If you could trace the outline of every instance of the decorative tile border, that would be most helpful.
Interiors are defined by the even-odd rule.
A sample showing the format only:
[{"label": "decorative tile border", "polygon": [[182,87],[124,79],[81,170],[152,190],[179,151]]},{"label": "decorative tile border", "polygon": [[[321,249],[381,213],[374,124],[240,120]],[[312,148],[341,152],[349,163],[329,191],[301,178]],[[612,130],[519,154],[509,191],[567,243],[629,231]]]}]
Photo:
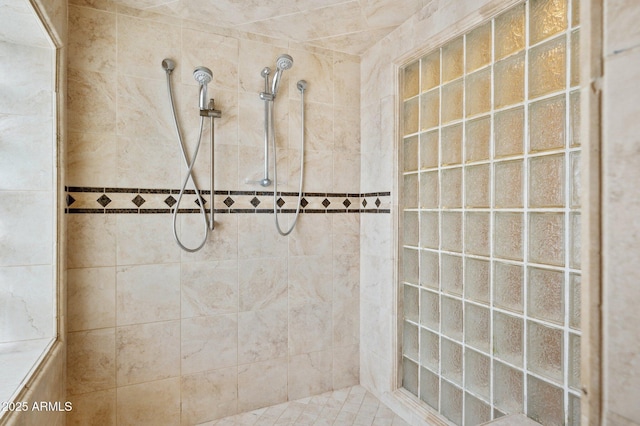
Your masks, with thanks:
[{"label": "decorative tile border", "polygon": [[[78,214],[107,214],[112,213],[129,214],[172,214],[181,191],[174,189],[162,189],[83,187],[65,187],[66,195],[66,204],[65,213]],[[300,213],[390,213],[391,203],[390,192],[360,193],[321,193],[309,192],[302,196]],[[214,194],[214,213],[273,213],[273,192],[263,191],[222,191],[216,190]],[[178,213],[199,213],[199,199],[194,190],[186,190],[180,205]],[[293,192],[281,192],[277,202],[279,211],[285,213],[295,213],[297,204],[298,194]],[[201,191],[207,212],[210,211],[209,201],[210,191]]]}]

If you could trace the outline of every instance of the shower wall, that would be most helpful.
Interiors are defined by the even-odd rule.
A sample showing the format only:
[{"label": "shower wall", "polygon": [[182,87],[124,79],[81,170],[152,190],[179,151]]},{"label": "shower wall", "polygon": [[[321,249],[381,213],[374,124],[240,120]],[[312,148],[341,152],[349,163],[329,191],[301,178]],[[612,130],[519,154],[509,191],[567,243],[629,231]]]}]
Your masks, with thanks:
[{"label": "shower wall", "polygon": [[[194,424],[359,383],[359,231],[360,173],[359,120],[359,57],[225,30],[171,16],[135,10],[107,1],[72,1],[69,7],[70,31],[68,93],[69,140],[67,157],[68,215],[68,397],[75,409],[68,415],[69,424],[161,424]],[[215,206],[226,212],[216,214],[216,227],[202,251],[191,254],[181,251],[173,240],[167,199],[179,188],[184,171],[172,123],[161,61],[168,56],[177,62],[174,80],[178,112],[190,151],[194,149],[197,124],[197,84],[190,75],[197,64],[211,68],[214,78],[208,89],[223,117],[216,120],[215,173],[217,193]],[[264,189],[244,182],[262,177],[263,105],[257,94],[264,89],[260,71],[282,53],[293,55],[294,67],[285,74],[276,105],[279,172],[282,190],[295,190],[298,180],[300,113],[295,83],[302,78],[308,81],[306,115],[305,189],[311,203],[288,239],[277,235],[271,214],[256,214],[256,208],[271,208],[270,197],[257,192]],[[200,228],[197,214],[182,214],[177,229],[189,245],[195,243]],[[196,167],[196,177],[208,190],[209,149],[207,133]]]}]

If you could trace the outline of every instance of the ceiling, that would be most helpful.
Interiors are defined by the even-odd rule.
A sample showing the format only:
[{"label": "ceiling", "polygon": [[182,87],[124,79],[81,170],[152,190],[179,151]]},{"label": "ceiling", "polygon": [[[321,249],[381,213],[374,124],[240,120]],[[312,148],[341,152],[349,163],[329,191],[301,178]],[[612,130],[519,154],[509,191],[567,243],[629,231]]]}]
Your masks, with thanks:
[{"label": "ceiling", "polygon": [[126,0],[116,0],[122,4],[136,8],[174,15],[187,19],[205,22],[209,24],[272,37],[311,44],[333,50],[359,55],[420,10],[432,0],[239,0]]}]

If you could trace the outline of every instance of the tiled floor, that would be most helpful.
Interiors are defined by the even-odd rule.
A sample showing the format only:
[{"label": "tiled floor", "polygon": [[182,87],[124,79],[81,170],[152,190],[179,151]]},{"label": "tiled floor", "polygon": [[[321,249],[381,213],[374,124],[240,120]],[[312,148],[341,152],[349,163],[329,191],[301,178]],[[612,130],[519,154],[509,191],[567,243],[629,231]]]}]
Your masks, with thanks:
[{"label": "tiled floor", "polygon": [[211,422],[201,424],[200,426],[229,426],[234,425],[243,426],[258,425],[262,426],[271,425],[288,425],[303,426],[307,425],[368,426],[409,426],[406,422],[396,415],[373,395],[360,386],[342,389],[312,397],[297,400],[228,417]]}]

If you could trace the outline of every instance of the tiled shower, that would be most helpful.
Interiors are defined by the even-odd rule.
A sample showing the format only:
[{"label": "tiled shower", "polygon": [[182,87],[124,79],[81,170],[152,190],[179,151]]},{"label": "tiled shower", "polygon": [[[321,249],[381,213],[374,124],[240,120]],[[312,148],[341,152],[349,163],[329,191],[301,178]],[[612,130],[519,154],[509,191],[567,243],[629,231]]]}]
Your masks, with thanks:
[{"label": "tiled shower", "polygon": [[578,2],[533,0],[514,7],[404,67],[402,79],[402,153],[399,166],[403,172],[400,274],[402,293],[402,387],[457,424],[473,425],[514,412],[522,412],[543,424],[580,424],[580,152],[578,71],[579,21]]}]

